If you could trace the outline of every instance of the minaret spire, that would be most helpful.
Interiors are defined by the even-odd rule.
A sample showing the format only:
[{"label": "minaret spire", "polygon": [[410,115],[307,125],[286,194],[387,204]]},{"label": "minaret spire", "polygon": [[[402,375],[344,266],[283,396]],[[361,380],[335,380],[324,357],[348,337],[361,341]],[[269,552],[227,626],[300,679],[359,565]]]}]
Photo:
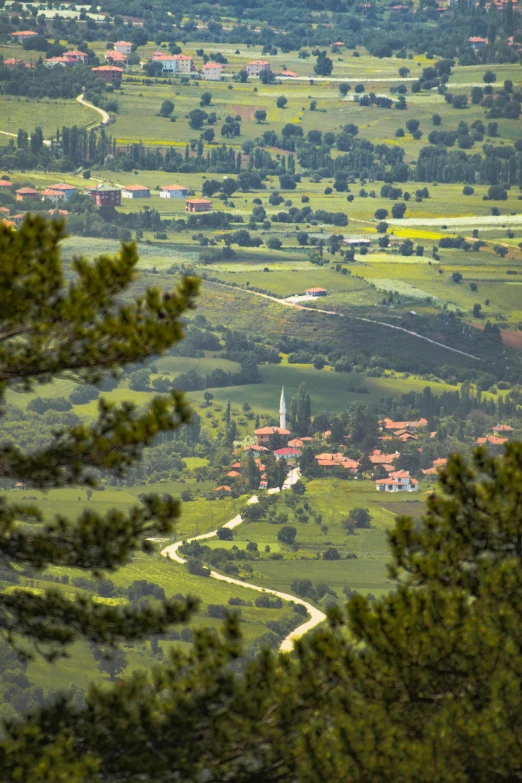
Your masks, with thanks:
[{"label": "minaret spire", "polygon": [[286,407],[284,391],[284,385],[282,389],[280,401],[280,406],[279,410],[280,416],[280,429],[286,429]]}]

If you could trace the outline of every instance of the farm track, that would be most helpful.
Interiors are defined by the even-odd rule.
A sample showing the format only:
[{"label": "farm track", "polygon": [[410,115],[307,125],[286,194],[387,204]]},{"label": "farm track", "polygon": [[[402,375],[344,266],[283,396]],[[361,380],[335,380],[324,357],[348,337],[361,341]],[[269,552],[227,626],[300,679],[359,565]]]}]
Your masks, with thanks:
[{"label": "farm track", "polygon": [[[220,581],[272,595],[304,606],[311,618],[290,632],[283,640],[279,648],[281,652],[292,652],[295,642],[326,619],[326,615],[315,607],[302,599],[295,596],[268,588],[265,588],[215,572],[211,570],[210,577]],[[187,562],[177,553],[184,541],[179,541],[168,546],[161,551],[161,555],[181,564]],[[297,469],[292,469],[282,489],[289,489],[299,478],[299,473]],[[187,539],[187,542],[200,541],[215,537],[218,530]],[[243,521],[239,514],[224,525],[225,528],[232,529],[238,527]],[[258,502],[258,497],[254,495],[247,502],[251,504]],[[268,492],[280,491],[276,489]]]},{"label": "farm track", "polygon": [[98,113],[101,116],[103,125],[107,125],[110,121],[110,115],[104,110],[100,108],[85,100],[83,92],[75,99],[79,104],[83,106],[91,109]]},{"label": "farm track", "polygon": [[[350,315],[349,317],[355,320],[382,326],[391,329],[403,332],[407,334],[447,350],[467,357],[481,362],[481,358],[468,353],[436,341],[407,329],[384,322],[377,321],[359,316]],[[317,312],[328,315],[344,318],[343,314],[318,308],[307,307],[263,293],[254,291],[248,289],[240,288],[239,290],[273,301],[279,304],[310,312]],[[238,290],[236,287],[223,283],[212,282],[216,285],[234,290]]]}]

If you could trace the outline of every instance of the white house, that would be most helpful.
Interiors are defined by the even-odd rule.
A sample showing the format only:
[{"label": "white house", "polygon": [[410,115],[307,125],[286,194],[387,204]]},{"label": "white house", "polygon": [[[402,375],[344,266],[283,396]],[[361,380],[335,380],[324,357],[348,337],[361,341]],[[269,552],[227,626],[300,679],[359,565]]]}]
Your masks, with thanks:
[{"label": "white house", "polygon": [[74,186],[64,183],[58,183],[60,184],[50,185],[48,190],[55,192],[53,193],[61,194],[61,197],[67,202],[71,197],[73,195],[78,191],[78,187]]},{"label": "white house", "polygon": [[122,190],[122,197],[134,199],[135,198],[150,198],[150,190],[148,187],[135,184],[133,185],[124,186]]},{"label": "white house", "polygon": [[127,55],[131,53],[132,49],[132,43],[125,41],[119,41],[114,43],[114,49],[122,54],[126,54]]},{"label": "white house", "polygon": [[167,186],[160,186],[160,198],[166,198],[176,199],[186,198],[189,192],[188,188],[175,184]]},{"label": "white house", "polygon": [[271,72],[270,64],[268,61],[260,60],[256,60],[248,63],[245,68],[248,76],[259,76],[261,72]]},{"label": "white house", "polygon": [[410,476],[409,471],[396,471],[389,474],[387,478],[376,480],[376,487],[377,491],[396,492],[417,492],[419,488],[418,481]]},{"label": "white house", "polygon": [[222,66],[220,63],[212,62],[207,62],[203,67],[201,72],[201,76],[203,80],[214,81],[220,81],[222,78]]},{"label": "white house", "polygon": [[189,55],[178,54],[173,56],[177,64],[177,71],[181,73],[191,73],[193,65],[193,60]]},{"label": "white house", "polygon": [[163,71],[168,71],[173,73],[177,71],[178,67],[176,57],[173,55],[166,54],[161,52],[157,52],[153,54],[152,61],[161,63]]}]

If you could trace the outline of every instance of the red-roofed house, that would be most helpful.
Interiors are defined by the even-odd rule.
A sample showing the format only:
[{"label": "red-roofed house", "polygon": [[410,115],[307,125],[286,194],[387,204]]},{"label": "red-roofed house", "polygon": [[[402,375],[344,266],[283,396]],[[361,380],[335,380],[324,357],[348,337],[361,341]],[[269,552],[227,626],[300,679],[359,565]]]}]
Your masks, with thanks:
[{"label": "red-roofed house", "polygon": [[109,50],[105,52],[104,57],[105,61],[109,63],[119,63],[123,65],[127,64],[127,55],[122,53],[115,50]]},{"label": "red-roofed house", "polygon": [[220,81],[222,78],[222,65],[219,63],[213,62],[209,62],[204,65],[202,69],[201,74],[203,80],[214,81]]},{"label": "red-roofed house", "polygon": [[63,198],[67,201],[71,198],[72,195],[78,191],[78,187],[63,183],[59,183],[54,185],[49,185],[48,189],[58,194],[62,194]]},{"label": "red-roofed house", "polygon": [[353,472],[357,470],[359,466],[359,462],[350,459],[344,456],[340,453],[323,453],[316,456],[316,461],[318,466],[327,468],[342,467]]},{"label": "red-roofed house", "polygon": [[16,201],[23,201],[29,199],[34,199],[40,197],[40,192],[30,187],[27,187],[16,190]]},{"label": "red-roofed house", "polygon": [[77,63],[82,63],[82,64],[87,62],[88,57],[87,53],[83,52],[79,50],[73,50],[63,53],[66,57]]},{"label": "red-roofed house", "polygon": [[190,73],[193,68],[193,60],[190,56],[182,54],[173,55],[176,62],[176,68],[177,72],[184,73]]},{"label": "red-roofed house", "polygon": [[65,201],[65,194],[62,192],[54,190],[49,188],[41,192],[42,197],[51,201],[54,203],[58,203],[60,201]]},{"label": "red-roofed house", "polygon": [[216,492],[226,492],[228,493],[232,491],[230,487],[226,485],[222,485],[222,486],[217,487],[213,490]]},{"label": "red-roofed house", "polygon": [[177,72],[177,61],[174,55],[165,54],[161,53],[157,53],[152,58],[153,62],[157,62],[161,63],[163,71]]},{"label": "red-roofed house", "polygon": [[297,78],[298,74],[290,70],[285,70],[281,72],[276,75],[280,77],[292,78]]},{"label": "red-roofed house", "polygon": [[509,439],[513,434],[514,428],[508,425],[500,424],[492,428],[493,433],[498,436],[507,438]]},{"label": "red-roofed house", "polygon": [[286,439],[287,442],[291,433],[287,429],[275,426],[270,426],[261,428],[255,430],[254,433],[256,437],[258,446],[269,443],[270,439],[273,435],[279,435],[282,439]]},{"label": "red-roofed house", "polygon": [[487,38],[475,36],[467,39],[469,44],[474,50],[478,50],[486,46],[488,42]]},{"label": "red-roofed house", "polygon": [[397,430],[401,431],[421,428],[427,426],[427,419],[423,418],[416,421],[406,421],[396,422],[388,418],[386,418],[378,422],[387,430]]},{"label": "red-roofed house", "polygon": [[186,211],[196,213],[203,212],[207,212],[211,211],[212,207],[212,203],[209,199],[201,198],[194,198],[186,200]]},{"label": "red-roofed house", "polygon": [[124,186],[122,190],[122,197],[134,199],[135,198],[150,198],[150,190],[148,187],[135,184],[132,185]]},{"label": "red-roofed house", "polygon": [[37,32],[26,30],[22,31],[16,32],[11,33],[11,37],[15,38],[17,41],[22,42],[27,39],[36,36]]},{"label": "red-roofed house", "polygon": [[301,454],[301,451],[298,449],[290,447],[285,447],[276,450],[275,449],[273,453],[276,459],[277,460],[281,459],[290,460],[298,458]]},{"label": "red-roofed house", "polygon": [[114,43],[114,49],[119,53],[127,55],[131,53],[132,49],[132,43],[127,41],[119,41]]},{"label": "red-roofed house", "polygon": [[263,453],[270,453],[270,449],[260,445],[248,445],[250,446],[246,446],[243,450],[244,452],[251,451],[254,453],[258,454]]},{"label": "red-roofed house", "polygon": [[90,69],[95,73],[95,75],[99,78],[107,82],[114,82],[119,84],[122,78],[123,70],[122,68],[111,65],[106,65],[100,66]]},{"label": "red-roofed house", "polygon": [[185,198],[188,194],[188,188],[175,184],[167,186],[160,186],[160,198]]},{"label": "red-roofed house", "polygon": [[271,72],[270,64],[268,61],[260,60],[255,60],[248,63],[245,68],[248,76],[259,76],[261,72]]},{"label": "red-roofed house", "polygon": [[225,475],[230,478],[236,478],[241,476],[241,473],[235,470],[231,470]]},{"label": "red-roofed house", "polygon": [[508,438],[497,437],[493,435],[489,435],[484,438],[479,438],[475,441],[477,445],[485,445],[487,444],[497,446],[501,446],[508,442]]},{"label": "red-roofed house", "polygon": [[326,296],[327,294],[327,290],[323,288],[315,287],[307,289],[306,288],[306,293],[308,296],[315,297],[319,297]]},{"label": "red-roofed house", "polygon": [[5,192],[14,185],[13,184],[13,183],[8,180],[0,180],[0,192]]},{"label": "red-roofed house", "polygon": [[389,475],[391,477],[384,479],[380,479],[376,481],[376,487],[377,491],[397,492],[401,491],[406,492],[415,492],[419,490],[418,481],[415,479],[410,477],[410,474],[406,471],[398,471]]},{"label": "red-roofed house", "polygon": [[370,462],[374,465],[381,465],[390,464],[394,462],[400,455],[399,451],[392,454],[384,454],[379,450],[375,449],[369,457]]}]

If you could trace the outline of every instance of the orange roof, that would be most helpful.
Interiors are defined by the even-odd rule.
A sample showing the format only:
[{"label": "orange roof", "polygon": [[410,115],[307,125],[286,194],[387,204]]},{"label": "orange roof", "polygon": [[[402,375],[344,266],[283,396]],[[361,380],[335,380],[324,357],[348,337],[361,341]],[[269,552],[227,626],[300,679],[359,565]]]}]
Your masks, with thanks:
[{"label": "orange roof", "polygon": [[514,428],[508,425],[500,424],[495,427],[492,428],[494,432],[514,432]]},{"label": "orange roof", "polygon": [[276,433],[282,435],[290,435],[290,431],[286,429],[274,426],[270,427],[265,427],[254,430],[254,435],[270,435]]},{"label": "orange roof", "polygon": [[230,487],[226,485],[221,485],[223,486],[216,487],[214,491],[224,491],[231,492],[231,488]]},{"label": "orange roof", "polygon": [[75,191],[79,189],[75,186],[70,185],[65,183],[60,183],[58,184],[49,186],[49,189],[54,190],[66,191],[73,190]]},{"label": "orange roof", "polygon": [[130,191],[149,191],[150,193],[150,189],[146,186],[136,185],[138,184],[132,184],[134,185],[123,186],[123,190]]},{"label": "orange roof", "polygon": [[18,59],[12,58],[8,58],[3,61],[4,66],[13,66],[22,63],[23,61]]},{"label": "orange roof", "polygon": [[187,55],[182,54],[178,54],[173,56],[173,59],[178,60],[192,60],[193,58]]},{"label": "orange roof", "polygon": [[115,66],[105,65],[103,66],[99,66],[91,69],[92,71],[97,72],[101,71],[106,72],[118,72],[123,73],[123,69]]},{"label": "orange roof", "polygon": [[306,289],[306,293],[319,292],[326,292],[327,289],[318,287],[314,287]]},{"label": "orange roof", "polygon": [[11,211],[8,208],[4,207],[0,207],[0,213],[7,214]]},{"label": "orange roof", "polygon": [[106,60],[109,59],[113,60],[126,61],[128,56],[123,53],[116,50],[110,50],[106,52],[104,56]]},{"label": "orange roof", "polygon": [[432,465],[435,467],[441,467],[446,465],[447,463],[447,458],[441,458],[433,460]]},{"label": "orange roof", "polygon": [[288,441],[288,446],[290,447],[294,447],[298,448],[304,446],[304,443],[302,439],[297,438]]},{"label": "orange roof", "polygon": [[1,219],[0,222],[4,227],[9,228],[14,227],[15,224],[11,221],[5,219]]},{"label": "orange roof", "polygon": [[241,476],[241,473],[237,471],[233,470],[230,470],[226,475],[231,478],[233,478]]},{"label": "orange roof", "polygon": [[213,68],[217,68],[221,69],[222,67],[223,66],[219,63],[213,62],[208,62],[203,66],[203,70]]},{"label": "orange roof", "polygon": [[233,469],[241,468],[241,464],[240,462],[236,462],[232,464],[231,467]]},{"label": "orange roof", "polygon": [[487,442],[492,445],[502,445],[509,441],[507,438],[503,438],[489,435],[484,439],[480,439],[482,438],[477,439],[477,443],[483,443]]},{"label": "orange roof", "polygon": [[379,423],[384,425],[385,429],[398,430],[407,430],[412,428],[416,428],[423,427],[427,425],[427,419],[423,418],[416,421],[406,421],[396,422],[388,418],[385,418]]},{"label": "orange roof", "polygon": [[258,452],[270,452],[270,449],[266,448],[266,447],[254,445],[249,445],[244,448],[243,451],[253,451],[257,453]]},{"label": "orange roof", "polygon": [[482,37],[474,36],[468,38],[468,42],[473,43],[482,43],[486,44],[488,41],[488,39]]},{"label": "orange roof", "polygon": [[13,183],[7,180],[0,180],[0,187],[5,188],[12,187]]},{"label": "orange roof", "polygon": [[73,50],[65,52],[66,55],[81,56],[86,56],[88,55],[84,52],[77,50]]},{"label": "orange roof", "polygon": [[11,33],[11,36],[15,37],[16,36],[22,36],[35,35],[39,34],[33,31],[26,30],[24,31],[15,32]]},{"label": "orange roof", "polygon": [[160,190],[171,191],[188,191],[188,188],[184,186],[180,186],[176,184],[171,184],[173,185],[164,186],[160,186]]},{"label": "orange roof", "polygon": [[319,466],[326,467],[331,467],[340,466],[351,470],[355,470],[359,467],[359,462],[350,459],[344,456],[340,453],[324,453],[316,456],[316,460]]},{"label": "orange roof", "polygon": [[374,454],[369,457],[371,463],[375,465],[384,464],[390,464],[396,460],[400,455],[397,451],[395,454],[387,454],[389,455],[378,453],[379,454]]},{"label": "orange roof", "polygon": [[186,201],[187,204],[211,204],[211,202],[209,199],[201,198],[191,198]]},{"label": "orange roof", "polygon": [[42,196],[55,196],[60,195],[65,198],[64,194],[60,193],[53,189],[48,188],[41,193]]},{"label": "orange roof", "polygon": [[34,189],[29,187],[24,187],[26,188],[21,188],[17,190],[16,189],[16,194],[23,195],[40,195],[38,191]]},{"label": "orange roof", "polygon": [[394,471],[389,474],[390,478],[397,479],[410,478],[410,475],[408,471],[400,470],[398,471]]},{"label": "orange roof", "polygon": [[269,63],[268,61],[260,60],[249,61],[248,65],[269,65]]},{"label": "orange roof", "polygon": [[297,77],[297,73],[294,72],[289,70],[284,70],[278,74],[279,76],[294,77],[294,78]]},{"label": "orange roof", "polygon": [[132,46],[132,43],[127,41],[119,41],[114,43],[114,46],[123,45],[128,46]]},{"label": "orange roof", "polygon": [[67,215],[69,214],[67,210],[55,209],[50,209],[49,212],[49,214],[54,215]]}]

